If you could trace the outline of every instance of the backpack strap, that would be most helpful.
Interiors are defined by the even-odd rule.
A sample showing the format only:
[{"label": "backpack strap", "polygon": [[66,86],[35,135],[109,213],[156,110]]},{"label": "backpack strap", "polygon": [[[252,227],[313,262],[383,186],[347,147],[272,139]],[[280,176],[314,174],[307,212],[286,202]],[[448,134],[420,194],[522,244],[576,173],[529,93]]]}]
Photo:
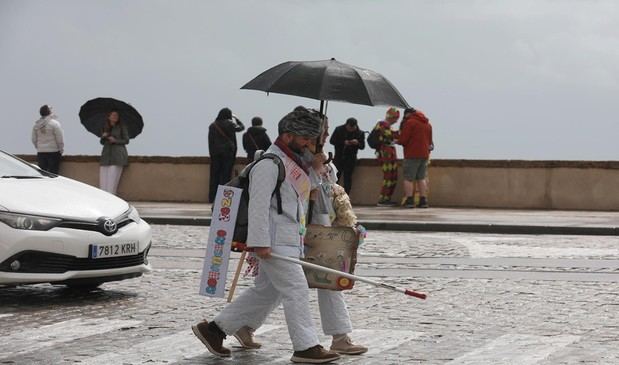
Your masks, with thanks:
[{"label": "backpack strap", "polygon": [[214,125],[215,129],[216,128],[220,135],[230,142],[234,144],[234,143],[231,139],[223,130],[217,123],[215,120]]},{"label": "backpack strap", "polygon": [[263,153],[256,162],[263,159],[267,158],[272,160],[278,167],[278,176],[276,186],[273,193],[276,197],[278,214],[282,214],[283,213],[281,193],[280,188],[282,184],[285,179],[285,169],[283,165],[283,162],[279,156],[273,153]]},{"label": "backpack strap", "polygon": [[249,138],[252,142],[256,149],[258,150],[260,149],[256,141],[249,131],[247,132],[246,132]]},{"label": "backpack strap", "polygon": [[280,189],[282,182],[283,181],[278,180],[276,186],[274,193],[275,193],[277,202],[277,206],[278,214],[280,214],[281,215],[283,213],[282,202],[281,194]]}]

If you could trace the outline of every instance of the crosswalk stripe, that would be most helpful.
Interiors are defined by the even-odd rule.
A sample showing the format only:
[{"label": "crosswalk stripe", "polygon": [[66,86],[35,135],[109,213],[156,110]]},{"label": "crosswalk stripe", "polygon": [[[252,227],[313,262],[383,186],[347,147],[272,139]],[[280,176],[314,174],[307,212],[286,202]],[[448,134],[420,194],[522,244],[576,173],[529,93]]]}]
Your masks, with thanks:
[{"label": "crosswalk stripe", "polygon": [[619,249],[598,248],[576,247],[539,247],[523,246],[503,244],[482,244],[474,242],[467,242],[461,241],[460,243],[466,247],[471,257],[476,258],[507,257],[522,257],[541,258],[564,257],[587,257],[610,256],[614,257],[619,255]]},{"label": "crosswalk stripe", "polygon": [[555,352],[579,340],[580,336],[567,335],[549,336],[540,336],[521,334],[506,334],[488,343],[484,346],[455,359],[447,363],[449,365],[492,365],[496,364],[533,365],[545,359]]},{"label": "crosswalk stripe", "polygon": [[[423,332],[419,332],[402,330],[385,330],[363,329],[355,329],[350,335],[354,342],[368,347],[368,351],[365,355],[375,355],[390,350],[399,346],[402,344],[417,338],[423,335]],[[332,340],[329,337],[329,342]]]},{"label": "crosswalk stripe", "polygon": [[[352,364],[358,361],[369,361],[370,356],[377,355],[398,347],[405,343],[422,336],[423,332],[396,330],[364,329],[355,329],[350,335],[354,342],[368,347],[368,352],[361,356],[353,357],[344,357],[336,362],[339,364]],[[286,352],[284,356],[274,359],[269,363],[278,364],[289,363],[292,355],[292,346],[289,339],[287,341],[290,352]],[[331,336],[323,336],[320,337],[321,343],[327,350],[330,346],[331,340]]]},{"label": "crosswalk stripe", "polygon": [[[208,351],[205,347],[195,336],[190,328],[174,334],[162,337],[126,348],[114,353],[107,353],[82,361],[81,364],[86,365],[132,364],[136,364],[146,362],[153,365],[160,364],[167,364],[195,357],[204,354]],[[263,334],[281,327],[274,325],[264,325],[256,331],[256,335]],[[239,345],[233,337],[229,335],[224,343],[224,346],[231,347]]]},{"label": "crosswalk stripe", "polygon": [[5,358],[32,352],[59,344],[69,342],[78,339],[120,329],[121,328],[137,326],[142,321],[128,320],[100,319],[73,319],[32,329],[21,330],[6,336],[0,337],[0,358]]},{"label": "crosswalk stripe", "polygon": [[368,347],[368,352],[361,356],[353,357],[346,357],[336,363],[340,364],[350,364],[359,361],[368,361],[370,356],[381,354],[396,348],[423,335],[423,332],[408,331],[402,330],[384,330],[360,329],[358,330],[354,330],[350,335],[354,342],[362,345]]}]

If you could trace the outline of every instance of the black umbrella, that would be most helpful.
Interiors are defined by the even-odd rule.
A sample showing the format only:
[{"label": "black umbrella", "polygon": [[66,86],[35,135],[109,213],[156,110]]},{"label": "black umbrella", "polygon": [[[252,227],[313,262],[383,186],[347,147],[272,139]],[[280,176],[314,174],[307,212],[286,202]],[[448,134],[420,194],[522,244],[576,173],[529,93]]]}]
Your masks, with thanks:
[{"label": "black umbrella", "polygon": [[87,102],[80,108],[79,115],[81,122],[86,128],[86,129],[100,138],[109,112],[114,110],[118,112],[122,123],[127,127],[130,138],[134,138],[141,133],[144,125],[142,117],[136,109],[129,104],[119,100],[111,98],[95,98]]},{"label": "black umbrella", "polygon": [[371,106],[384,105],[405,108],[409,107],[407,102],[393,85],[382,75],[374,71],[343,63],[332,58],[331,60],[309,61],[291,61],[280,64],[265,71],[244,85],[241,89],[251,89],[269,92],[313,98],[321,101],[321,112],[323,108],[323,101],[333,100]]}]

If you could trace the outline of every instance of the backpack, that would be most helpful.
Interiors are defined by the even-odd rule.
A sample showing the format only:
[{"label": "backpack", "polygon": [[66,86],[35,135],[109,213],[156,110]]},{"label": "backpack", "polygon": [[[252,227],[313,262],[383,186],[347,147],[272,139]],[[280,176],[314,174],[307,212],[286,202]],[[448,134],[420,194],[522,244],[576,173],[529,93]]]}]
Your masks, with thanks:
[{"label": "backpack", "polygon": [[[243,169],[239,175],[224,185],[242,189],[242,192],[238,208],[233,237],[232,241],[245,244],[247,240],[248,228],[248,211],[249,193],[250,173],[254,166],[260,161],[266,159],[270,159],[278,165],[278,176],[276,186],[272,194],[276,195],[277,203],[277,208],[278,214],[282,214],[282,203],[280,191],[281,184],[285,180],[286,174],[281,158],[275,154],[271,153],[263,153]],[[242,248],[236,247],[233,243],[232,250],[237,252],[242,251]]]},{"label": "backpack", "polygon": [[379,149],[381,144],[380,141],[381,130],[377,124],[367,137],[367,142],[370,148],[377,149]]}]

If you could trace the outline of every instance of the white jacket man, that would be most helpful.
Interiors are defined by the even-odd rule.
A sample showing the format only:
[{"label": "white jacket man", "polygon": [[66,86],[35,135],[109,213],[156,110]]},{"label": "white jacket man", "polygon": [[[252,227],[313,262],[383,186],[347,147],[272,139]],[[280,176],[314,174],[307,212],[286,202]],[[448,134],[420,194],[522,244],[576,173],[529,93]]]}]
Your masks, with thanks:
[{"label": "white jacket man", "polygon": [[63,132],[60,124],[52,113],[52,108],[47,105],[43,105],[40,109],[41,118],[36,121],[33,127],[31,137],[32,142],[37,151],[37,158],[39,167],[44,170],[57,174],[58,173],[61,156],[64,151],[64,145]]},{"label": "white jacket man", "polygon": [[32,130],[32,142],[38,152],[59,152],[62,154],[64,150],[63,132],[60,124],[52,115],[48,115],[37,120]]},{"label": "white jacket man", "polygon": [[307,145],[321,133],[321,120],[313,113],[302,107],[298,107],[279,121],[279,137],[267,151],[280,157],[286,170],[286,178],[280,188],[283,214],[277,213],[277,200],[273,193],[276,185],[279,169],[274,160],[265,159],[257,163],[250,173],[248,216],[248,235],[247,246],[253,248],[259,259],[259,272],[253,287],[246,290],[233,302],[225,307],[210,323],[205,321],[192,326],[194,333],[213,354],[224,357],[230,356],[230,350],[222,346],[225,335],[232,335],[245,326],[257,328],[271,311],[281,302],[284,309],[286,320],[294,351],[291,361],[296,362],[325,363],[337,360],[339,355],[320,346],[309,308],[309,290],[303,270],[299,265],[272,258],[271,252],[297,258],[302,255],[306,212],[311,186],[307,171],[300,157]]}]

